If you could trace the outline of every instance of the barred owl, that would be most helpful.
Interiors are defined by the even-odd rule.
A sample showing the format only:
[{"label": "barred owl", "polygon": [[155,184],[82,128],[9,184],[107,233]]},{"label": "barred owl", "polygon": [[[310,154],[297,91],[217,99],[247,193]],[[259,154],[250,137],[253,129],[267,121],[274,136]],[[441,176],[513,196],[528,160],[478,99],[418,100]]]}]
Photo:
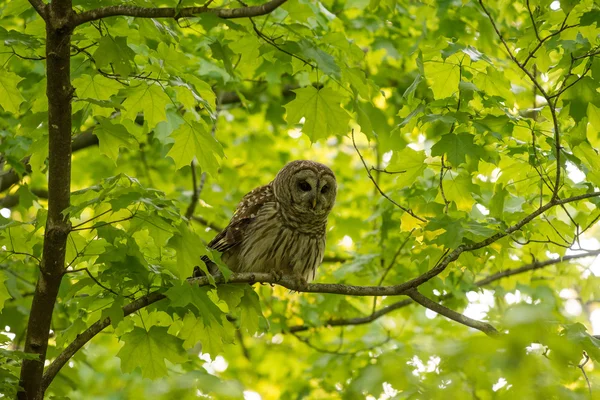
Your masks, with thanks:
[{"label": "barred owl", "polygon": [[[327,218],[334,204],[337,190],[336,178],[331,169],[322,164],[307,160],[297,160],[289,163],[280,170],[273,181],[246,194],[238,205],[227,227],[222,231],[209,243],[208,247],[222,252],[222,260],[233,272],[269,272],[282,276],[301,278],[308,282],[313,279],[324,254]],[[200,276],[201,272],[197,266],[193,276]],[[210,270],[210,260],[203,258]]]}]

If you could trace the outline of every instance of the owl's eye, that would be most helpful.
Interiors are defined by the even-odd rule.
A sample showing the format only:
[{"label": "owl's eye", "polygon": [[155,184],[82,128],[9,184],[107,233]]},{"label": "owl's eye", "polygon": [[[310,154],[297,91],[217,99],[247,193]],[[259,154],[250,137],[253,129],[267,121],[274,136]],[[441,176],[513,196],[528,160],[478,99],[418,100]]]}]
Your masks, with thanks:
[{"label": "owl's eye", "polygon": [[321,189],[321,193],[323,194],[327,193],[329,189],[329,185],[325,184],[327,185],[324,185]]},{"label": "owl's eye", "polygon": [[300,181],[298,185],[301,190],[307,192],[311,190],[311,186],[308,182],[304,181]]}]

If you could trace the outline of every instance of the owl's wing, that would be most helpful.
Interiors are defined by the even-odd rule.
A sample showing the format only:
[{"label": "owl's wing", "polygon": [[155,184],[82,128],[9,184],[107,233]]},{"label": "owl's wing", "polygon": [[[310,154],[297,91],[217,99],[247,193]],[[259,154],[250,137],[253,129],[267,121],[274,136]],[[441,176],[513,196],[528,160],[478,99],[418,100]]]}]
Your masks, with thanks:
[{"label": "owl's wing", "polygon": [[208,243],[208,247],[218,251],[223,252],[238,244],[242,241],[244,232],[247,225],[253,221],[264,204],[275,201],[271,182],[269,184],[259,187],[246,194],[240,202],[230,222],[226,228],[218,234]]}]

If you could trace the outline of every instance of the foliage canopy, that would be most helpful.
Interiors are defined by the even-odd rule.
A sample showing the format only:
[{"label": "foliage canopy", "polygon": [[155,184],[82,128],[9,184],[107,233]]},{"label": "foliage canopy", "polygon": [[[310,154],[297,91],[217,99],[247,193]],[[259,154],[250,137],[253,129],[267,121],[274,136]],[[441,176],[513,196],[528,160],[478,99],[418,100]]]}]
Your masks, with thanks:
[{"label": "foliage canopy", "polygon": [[[121,7],[121,0],[82,1],[71,1],[0,0],[0,249],[0,394],[16,396],[20,376],[26,391],[55,398],[195,398],[203,394],[218,398],[310,399],[361,398],[528,398],[588,399],[600,392],[600,310],[600,189],[600,5],[595,0],[526,1],[285,0],[237,2],[181,0],[141,1]],[[254,187],[267,183],[286,162],[303,157],[322,162],[334,169],[339,183],[338,200],[329,221],[327,253],[315,283],[301,288],[286,280],[270,285],[249,285],[243,282],[273,282],[268,278],[223,273],[229,284],[203,277],[192,285],[185,281],[202,255],[220,259],[203,246],[227,223],[239,199]],[[50,331],[31,333],[45,315],[36,305],[47,285],[56,289],[47,314]],[[48,349],[39,351],[35,335],[45,336]],[[43,377],[37,354],[47,365]]]}]

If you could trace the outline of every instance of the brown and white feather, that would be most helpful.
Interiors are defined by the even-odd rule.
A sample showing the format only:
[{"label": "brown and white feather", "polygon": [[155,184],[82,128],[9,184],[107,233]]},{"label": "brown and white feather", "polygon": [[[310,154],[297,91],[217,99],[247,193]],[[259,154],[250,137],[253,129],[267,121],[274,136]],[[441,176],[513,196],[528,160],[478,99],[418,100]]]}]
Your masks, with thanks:
[{"label": "brown and white feather", "polygon": [[[306,160],[299,160],[286,165],[269,184],[257,188],[246,194],[240,202],[227,227],[210,242],[207,246],[223,253],[222,260],[233,272],[271,272],[276,271],[284,275],[300,276],[307,281],[314,279],[316,271],[323,259],[325,244],[327,217],[335,201],[337,186],[333,172],[322,164]],[[298,182],[309,182],[310,191],[298,189]]]}]

